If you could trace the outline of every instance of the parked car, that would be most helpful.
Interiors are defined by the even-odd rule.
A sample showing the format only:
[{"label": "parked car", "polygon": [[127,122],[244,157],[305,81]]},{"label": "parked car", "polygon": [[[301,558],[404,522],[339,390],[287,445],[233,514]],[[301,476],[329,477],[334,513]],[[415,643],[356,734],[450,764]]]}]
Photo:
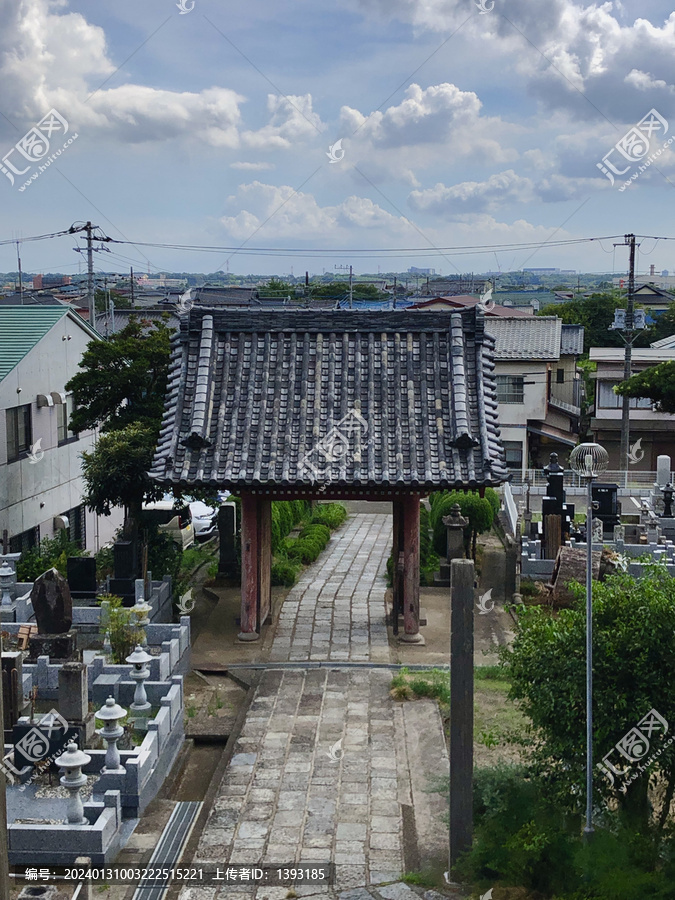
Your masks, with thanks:
[{"label": "parked car", "polygon": [[170,497],[166,497],[158,502],[143,504],[143,517],[145,521],[157,524],[159,533],[164,533],[170,536],[177,549],[184,550],[193,545],[195,541],[195,530],[193,526],[191,510],[189,506]]},{"label": "parked car", "polygon": [[189,503],[189,507],[191,512],[195,538],[199,542],[205,542],[217,534],[218,530],[218,510],[200,501],[196,500]]}]

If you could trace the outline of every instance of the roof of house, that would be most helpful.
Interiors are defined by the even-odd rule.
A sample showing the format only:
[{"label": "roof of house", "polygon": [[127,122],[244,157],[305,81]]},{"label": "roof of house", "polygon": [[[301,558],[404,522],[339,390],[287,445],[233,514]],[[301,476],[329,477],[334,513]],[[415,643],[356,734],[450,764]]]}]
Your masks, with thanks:
[{"label": "roof of house", "polygon": [[643,283],[644,284],[637,285],[634,290],[634,296],[639,295],[642,301],[645,298],[652,297],[657,298],[657,302],[663,300],[670,302],[675,301],[675,295],[666,290],[659,288],[653,284]]},{"label": "roof of house", "polygon": [[580,325],[568,324],[563,323],[561,331],[561,345],[560,349],[561,355],[572,355],[579,356],[583,353],[584,339],[584,327]]},{"label": "roof of house", "polygon": [[63,305],[0,306],[0,380],[4,379],[54,326],[65,316],[71,317],[94,336],[96,334],[81,317]]},{"label": "roof of house", "polygon": [[114,308],[112,327],[111,329],[110,312],[100,312],[96,314],[96,327],[100,334],[107,336],[111,333],[115,333],[122,330],[129,322],[131,316],[135,317],[140,321],[144,320],[157,321],[165,321],[169,327],[175,328],[179,327],[179,315],[174,304],[168,304],[162,307],[136,309],[124,308]]},{"label": "roof of house", "polygon": [[196,306],[181,321],[181,332],[174,337],[164,419],[150,477],[167,486],[215,485],[232,488],[265,486],[315,488],[319,483],[350,490],[495,485],[506,477],[498,426],[492,338],[484,333],[484,318],[473,310],[451,313],[340,311],[238,311]]},{"label": "roof of house", "polygon": [[[449,297],[437,297],[412,304],[410,308],[424,311],[440,309],[444,307],[450,309],[473,308],[480,303],[480,298],[469,295],[458,295]],[[486,311],[486,315],[491,316],[530,316],[531,312],[496,304]]]},{"label": "roof of house", "polygon": [[661,349],[661,348],[668,349],[675,349],[675,335],[671,335],[651,343],[650,345],[652,348]]},{"label": "roof of house", "polygon": [[544,360],[556,360],[560,358],[561,346],[562,322],[557,316],[529,316],[527,317],[499,317],[491,318],[486,328],[495,339],[495,358],[503,360],[531,359]]}]

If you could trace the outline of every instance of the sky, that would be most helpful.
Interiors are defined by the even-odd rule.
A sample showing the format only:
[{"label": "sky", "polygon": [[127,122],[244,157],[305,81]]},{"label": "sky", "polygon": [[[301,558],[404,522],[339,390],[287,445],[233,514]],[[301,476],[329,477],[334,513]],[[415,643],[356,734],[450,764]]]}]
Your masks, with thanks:
[{"label": "sky", "polygon": [[[124,245],[107,244],[95,257],[96,271],[177,271],[288,274],[319,273],[352,264],[356,273],[432,267],[444,275],[539,266],[621,274],[629,256],[621,235],[641,234],[637,271],[675,269],[675,241],[656,241],[653,237],[674,237],[675,137],[675,14],[663,0],[595,3],[574,0],[342,0],[338,3],[266,0],[233,3],[209,0],[0,0],[0,241],[58,232],[88,220]],[[70,235],[20,246],[24,271],[78,273],[85,263],[79,237]],[[0,272],[16,270],[16,245],[0,246]],[[212,252],[139,246],[139,242],[223,248]]]}]

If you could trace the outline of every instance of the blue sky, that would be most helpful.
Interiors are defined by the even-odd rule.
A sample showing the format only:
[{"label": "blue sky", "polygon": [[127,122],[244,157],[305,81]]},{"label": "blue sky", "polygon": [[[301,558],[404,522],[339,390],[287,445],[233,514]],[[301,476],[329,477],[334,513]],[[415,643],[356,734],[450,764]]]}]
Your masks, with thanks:
[{"label": "blue sky", "polygon": [[[539,266],[622,273],[628,254],[608,241],[565,247],[546,246],[546,242],[631,232],[675,237],[671,214],[675,184],[675,141],[641,173],[638,168],[675,133],[675,14],[664,1],[592,4],[579,0],[494,0],[494,9],[481,15],[477,0],[346,0],[333,4],[255,0],[242,4],[195,0],[192,11],[181,14],[176,0],[103,0],[0,0],[0,153],[15,169],[14,184],[0,171],[0,240],[53,232],[89,218],[113,238],[176,244],[310,249],[315,252],[275,257],[126,246],[96,257],[98,269],[176,270],[286,273],[317,272],[351,262],[357,272],[432,266],[444,273]],[[67,135],[55,128],[49,154],[78,135],[23,192],[20,187],[39,165],[11,148],[53,108],[68,125]],[[24,270],[78,272],[73,237],[21,245]],[[675,242],[642,241],[638,267],[675,270]],[[654,108],[648,144],[621,155],[612,146]],[[533,247],[470,255],[459,251],[436,253],[433,248],[533,243]],[[0,272],[16,269],[16,250],[0,246]],[[614,186],[596,166],[608,152],[617,173]],[[382,248],[425,248],[425,254],[386,256]],[[331,164],[327,151],[340,139],[344,157]],[[348,250],[372,248],[371,259]],[[639,175],[623,192],[619,188],[632,175]]]}]

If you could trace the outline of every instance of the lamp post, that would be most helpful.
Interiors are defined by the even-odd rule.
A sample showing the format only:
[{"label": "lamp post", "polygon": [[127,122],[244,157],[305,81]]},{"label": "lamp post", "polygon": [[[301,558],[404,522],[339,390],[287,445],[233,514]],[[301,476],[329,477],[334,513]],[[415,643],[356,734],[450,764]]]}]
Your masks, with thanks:
[{"label": "lamp post", "polygon": [[573,450],[569,458],[569,465],[577,474],[587,479],[587,502],[586,525],[587,562],[586,571],[586,823],[584,829],[584,837],[588,841],[593,833],[592,813],[593,765],[592,728],[592,589],[593,559],[592,554],[593,530],[592,526],[593,512],[592,487],[593,479],[607,470],[609,463],[608,452],[598,443],[582,443]]}]

